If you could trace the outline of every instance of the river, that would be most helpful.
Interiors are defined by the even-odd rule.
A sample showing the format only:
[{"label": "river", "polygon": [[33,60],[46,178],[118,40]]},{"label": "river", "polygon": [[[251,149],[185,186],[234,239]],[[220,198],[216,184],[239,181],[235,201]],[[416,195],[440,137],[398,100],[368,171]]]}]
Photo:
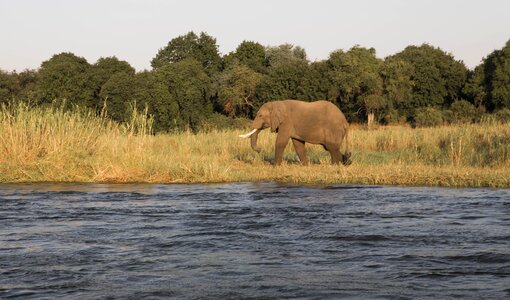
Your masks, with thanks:
[{"label": "river", "polygon": [[484,299],[508,299],[510,295],[510,189],[450,189],[444,188],[336,185],[326,186],[302,186],[263,182],[201,185],[101,184],[24,184],[0,185],[0,298],[160,298],[212,299],[266,298],[435,299],[439,298]]}]

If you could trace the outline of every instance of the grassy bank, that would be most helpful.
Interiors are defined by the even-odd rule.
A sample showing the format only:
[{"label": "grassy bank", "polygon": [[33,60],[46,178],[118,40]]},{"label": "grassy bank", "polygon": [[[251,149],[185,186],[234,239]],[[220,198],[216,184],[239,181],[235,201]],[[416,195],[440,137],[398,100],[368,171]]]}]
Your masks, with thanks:
[{"label": "grassy bank", "polygon": [[417,185],[510,187],[510,124],[492,123],[417,129],[406,127],[381,127],[368,130],[361,127],[353,128],[350,135],[354,163],[349,167],[329,165],[330,157],[320,146],[307,145],[307,151],[312,163],[307,166],[301,166],[290,144],[286,150],[285,163],[277,168],[272,166],[275,135],[266,130],[259,135],[259,144],[263,150],[260,154],[252,151],[248,141],[237,137],[240,131],[216,131],[194,134],[188,132],[155,136],[150,134],[150,120],[135,111],[131,124],[120,125],[103,118],[81,111],[68,112],[53,108],[39,108],[29,109],[23,105],[16,105],[9,108],[3,107],[0,112],[0,182],[37,182],[46,181],[69,182],[131,182],[176,183],[250,181],[262,181],[271,180],[298,183],[324,184],[335,183]]}]

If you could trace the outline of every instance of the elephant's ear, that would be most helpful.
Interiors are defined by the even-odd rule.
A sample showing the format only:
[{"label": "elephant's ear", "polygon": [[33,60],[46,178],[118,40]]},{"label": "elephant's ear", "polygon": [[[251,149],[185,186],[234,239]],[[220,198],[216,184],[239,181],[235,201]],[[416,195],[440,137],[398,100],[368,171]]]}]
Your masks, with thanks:
[{"label": "elephant's ear", "polygon": [[282,122],[284,122],[286,114],[286,108],[283,102],[281,101],[277,101],[272,103],[272,106],[270,112],[270,120],[271,132],[275,132],[278,128]]}]

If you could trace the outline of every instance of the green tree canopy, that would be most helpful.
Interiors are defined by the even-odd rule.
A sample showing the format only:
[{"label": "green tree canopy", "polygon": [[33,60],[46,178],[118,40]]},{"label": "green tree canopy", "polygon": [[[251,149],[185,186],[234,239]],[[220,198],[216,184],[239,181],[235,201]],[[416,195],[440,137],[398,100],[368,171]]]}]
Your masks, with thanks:
[{"label": "green tree canopy", "polygon": [[283,44],[278,46],[266,48],[266,64],[270,67],[276,68],[285,65],[292,65],[295,63],[308,63],[306,52],[302,47],[289,44]]},{"label": "green tree canopy", "polygon": [[198,130],[204,118],[212,113],[212,105],[210,97],[212,83],[210,78],[203,69],[201,64],[193,58],[188,58],[176,63],[166,65],[157,69],[156,73],[159,79],[166,85],[171,96],[177,102],[179,109],[179,115],[183,126],[191,129],[194,131]]},{"label": "green tree canopy", "polygon": [[413,89],[411,101],[411,106],[415,108],[430,106],[438,106],[447,107],[455,100],[461,98],[461,92],[465,84],[467,77],[467,69],[461,61],[456,61],[452,55],[445,52],[439,48],[436,48],[427,44],[419,46],[408,46],[403,51],[398,53],[391,57],[391,59],[402,60],[412,66],[413,70],[411,78],[413,85]]},{"label": "green tree canopy", "polygon": [[488,105],[491,110],[495,109],[510,108],[510,39],[503,48],[499,50],[496,50],[487,57],[482,64],[484,72],[485,78],[484,82]]},{"label": "green tree canopy", "polygon": [[35,89],[38,78],[38,72],[35,70],[27,69],[17,74],[17,88],[16,95],[19,99],[32,101],[36,100],[36,93]]},{"label": "green tree canopy", "polygon": [[135,93],[137,91],[136,87],[134,74],[119,72],[120,73],[113,74],[102,87],[100,93],[100,98],[105,99],[107,114],[114,120],[122,122],[128,121],[129,117],[129,105],[136,102]]},{"label": "green tree canopy", "polygon": [[97,110],[101,109],[103,104],[103,100],[100,95],[101,90],[104,84],[114,75],[120,73],[125,73],[129,75],[134,76],[135,70],[128,62],[119,60],[114,56],[112,57],[102,57],[98,59],[96,63],[91,66],[88,71],[90,77],[94,86],[94,101],[90,107]]},{"label": "green tree canopy", "polygon": [[56,99],[67,99],[69,102],[88,107],[91,107],[94,102],[94,84],[89,72],[91,66],[83,57],[79,57],[71,53],[61,53],[55,55],[50,59],[42,63],[40,69],[36,89],[38,100],[41,103],[49,103]]},{"label": "green tree canopy", "polygon": [[318,61],[316,62],[312,62],[304,73],[297,88],[296,99],[300,99],[308,101],[313,101],[323,99],[323,100],[328,99],[328,94],[331,87],[331,82],[328,76],[329,68],[327,61]]},{"label": "green tree canopy", "polygon": [[151,62],[151,66],[155,69],[160,68],[168,64],[179,62],[188,58],[192,58],[198,61],[209,76],[219,71],[221,67],[221,58],[219,54],[218,47],[216,43],[216,39],[203,32],[202,31],[198,37],[194,32],[190,32],[185,35],[177,37],[171,40],[165,48],[161,48]]},{"label": "green tree canopy", "polygon": [[235,50],[224,57],[225,70],[237,64],[241,64],[246,66],[258,72],[264,73],[265,69],[265,56],[266,54],[264,46],[258,43],[250,41],[243,41]]},{"label": "green tree canopy", "polygon": [[[129,109],[135,102],[140,110],[146,107],[154,118],[154,131],[170,131],[189,128],[195,131],[218,121],[227,124],[228,118],[212,112],[222,113],[231,117],[252,117],[257,108],[267,101],[286,99],[299,99],[307,101],[326,99],[338,105],[350,121],[414,122],[423,123],[433,116],[440,115],[436,123],[479,120],[482,112],[506,114],[510,107],[510,39],[502,49],[493,51],[474,70],[468,70],[462,61],[458,61],[450,54],[431,45],[411,46],[382,60],[377,58],[375,49],[355,46],[347,51],[339,50],[332,52],[327,60],[309,62],[305,49],[289,44],[265,47],[254,41],[242,41],[234,51],[220,58],[216,39],[204,33],[189,32],[170,40],[166,46],[159,50],[151,62],[153,70],[138,73],[126,62],[114,57],[102,57],[90,65],[86,59],[69,52],[60,53],[43,62],[38,70],[26,70],[20,73],[0,71],[0,102],[13,98],[30,101],[38,105],[66,99],[66,103],[79,105],[100,111],[106,97],[109,115],[117,121],[126,121],[130,113]],[[205,118],[217,118],[207,123]]]},{"label": "green tree canopy", "polygon": [[114,56],[112,57],[102,57],[98,59],[96,63],[92,67],[92,71],[96,80],[102,85],[113,75],[117,73],[125,73],[133,75],[135,74],[135,70],[128,62],[120,60]]},{"label": "green tree canopy", "polygon": [[149,114],[153,115],[154,121],[154,128],[155,132],[168,132],[177,129],[180,123],[179,114],[179,108],[176,100],[172,97],[166,84],[158,78],[154,72],[145,72],[135,74],[135,83],[136,91],[134,92],[134,96],[140,109],[144,109],[147,105]]},{"label": "green tree canopy", "polygon": [[302,47],[285,44],[279,46],[266,48],[266,53],[267,75],[263,79],[257,90],[257,97],[256,106],[259,106],[268,101],[286,99],[297,99],[300,92],[300,87],[303,80],[309,69],[309,64],[306,58],[306,53]]},{"label": "green tree canopy", "polygon": [[135,73],[135,70],[128,62],[120,60],[117,57],[114,56],[110,57],[100,57],[93,66],[99,70],[104,74],[100,75],[111,74],[122,72],[133,74]]},{"label": "green tree canopy", "polygon": [[356,46],[346,52],[339,50],[332,53],[328,60],[330,68],[329,74],[332,83],[332,87],[329,94],[330,98],[337,102],[343,109],[344,107],[352,119],[359,119],[356,114],[360,111],[364,111],[370,124],[374,120],[376,112],[384,107],[385,102],[382,96],[383,88],[383,83],[380,76],[380,72],[382,65],[382,61],[375,56],[375,49],[371,48],[369,49]]},{"label": "green tree canopy", "polygon": [[510,39],[503,48],[492,52],[487,57],[483,59],[482,63],[469,73],[468,79],[463,91],[469,100],[479,109],[485,109],[492,111],[510,107]]},{"label": "green tree canopy", "polygon": [[484,66],[483,64],[478,66],[472,71],[468,72],[468,78],[466,84],[463,89],[463,92],[470,101],[480,110],[485,110],[489,105],[489,101],[487,93],[488,87],[488,82],[486,82]]},{"label": "green tree canopy", "polygon": [[0,103],[6,102],[14,96],[16,92],[17,88],[17,81],[16,74],[14,73],[10,73],[0,70]]},{"label": "green tree canopy", "polygon": [[297,61],[288,61],[286,64],[280,63],[274,66],[269,67],[267,76],[264,76],[262,81],[257,90],[257,97],[256,106],[259,106],[268,101],[287,99],[298,99],[301,83],[307,72],[309,67],[306,61]]},{"label": "green tree canopy", "polygon": [[385,59],[380,73],[383,81],[383,94],[386,100],[388,106],[388,110],[386,116],[386,122],[395,122],[402,118],[406,120],[412,116],[414,112],[414,108],[411,104],[412,93],[413,89],[413,82],[411,79],[414,69],[408,62],[395,58],[390,57]]},{"label": "green tree canopy", "polygon": [[253,110],[255,94],[257,88],[260,84],[263,78],[263,75],[244,65],[238,64],[222,72],[219,78],[219,85],[218,94],[219,102],[225,112],[232,117],[243,116],[248,117]]},{"label": "green tree canopy", "polygon": [[154,117],[154,132],[167,132],[176,129],[182,123],[179,119],[179,113],[177,103],[170,93],[166,84],[159,79],[154,72],[145,71],[140,73],[118,72],[113,74],[103,86],[100,93],[101,98],[106,99],[106,107],[108,115],[114,120],[124,122],[129,120],[131,110],[135,105],[139,111],[143,111],[147,107],[149,114]]}]

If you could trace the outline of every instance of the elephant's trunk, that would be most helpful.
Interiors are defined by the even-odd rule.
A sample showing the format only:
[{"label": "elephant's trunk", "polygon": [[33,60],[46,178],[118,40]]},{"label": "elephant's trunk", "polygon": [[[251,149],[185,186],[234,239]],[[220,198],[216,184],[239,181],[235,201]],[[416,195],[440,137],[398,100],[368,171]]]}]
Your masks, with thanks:
[{"label": "elephant's trunk", "polygon": [[258,135],[260,131],[261,130],[256,130],[251,136],[251,146],[254,151],[259,152],[260,152],[261,149],[257,146]]},{"label": "elephant's trunk", "polygon": [[244,138],[251,138],[251,146],[254,151],[259,152],[260,150],[261,149],[257,147],[257,141],[258,135],[260,131],[259,129],[254,129],[250,132],[245,134],[239,135],[239,137]]}]

